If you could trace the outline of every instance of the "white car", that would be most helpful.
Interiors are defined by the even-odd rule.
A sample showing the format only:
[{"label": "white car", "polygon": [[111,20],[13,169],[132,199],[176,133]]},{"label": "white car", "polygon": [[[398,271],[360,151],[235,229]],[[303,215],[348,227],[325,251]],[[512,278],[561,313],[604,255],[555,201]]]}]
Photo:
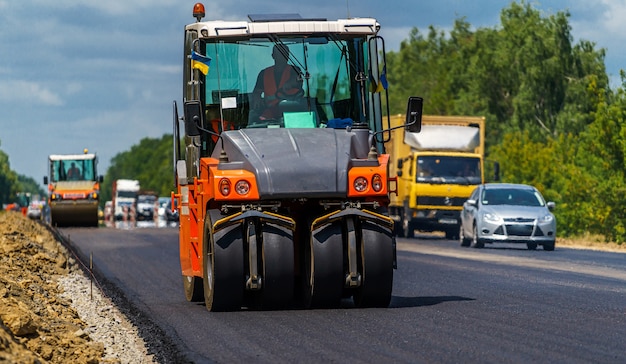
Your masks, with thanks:
[{"label": "white car", "polygon": [[158,215],[160,220],[165,220],[166,218],[166,209],[168,202],[172,198],[168,197],[159,197],[158,200]]},{"label": "white car", "polygon": [[44,204],[44,202],[42,201],[33,201],[28,205],[27,212],[27,217],[31,218],[32,219],[41,219],[42,217],[42,212]]},{"label": "white car", "polygon": [[465,247],[470,246],[481,248],[487,243],[525,243],[528,249],[533,250],[540,244],[546,252],[554,250],[556,237],[556,219],[551,210],[555,208],[555,202],[546,202],[540,192],[533,186],[523,184],[489,183],[477,186],[463,206],[461,214],[460,237],[461,245]]}]

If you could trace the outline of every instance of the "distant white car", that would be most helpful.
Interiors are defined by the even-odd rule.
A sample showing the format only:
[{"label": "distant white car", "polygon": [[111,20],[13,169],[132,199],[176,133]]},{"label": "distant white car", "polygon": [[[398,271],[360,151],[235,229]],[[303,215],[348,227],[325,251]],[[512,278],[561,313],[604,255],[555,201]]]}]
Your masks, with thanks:
[{"label": "distant white car", "polygon": [[27,217],[31,218],[32,219],[41,219],[42,217],[42,212],[44,204],[44,202],[42,201],[33,201],[28,205],[27,212]]},{"label": "distant white car", "polygon": [[154,219],[155,205],[157,201],[157,197],[153,195],[147,195],[140,194],[137,196],[135,210],[136,208],[136,217],[137,221],[150,221]]},{"label": "distant white car", "polygon": [[105,202],[105,206],[103,211],[104,219],[104,220],[108,222],[113,220],[113,213],[112,200],[111,202],[110,200]]},{"label": "distant white car", "polygon": [[551,211],[555,206],[555,202],[546,202],[538,190],[533,186],[522,184],[496,183],[488,183],[477,186],[463,206],[461,213],[461,222],[459,235],[462,246],[466,247],[471,245],[476,248],[483,248],[485,243],[526,243],[528,250],[535,250],[539,244],[547,251],[554,251],[557,230],[555,217]]},{"label": "distant white car", "polygon": [[165,220],[166,218],[166,207],[171,198],[169,197],[159,197],[158,200],[158,215],[160,220]]}]

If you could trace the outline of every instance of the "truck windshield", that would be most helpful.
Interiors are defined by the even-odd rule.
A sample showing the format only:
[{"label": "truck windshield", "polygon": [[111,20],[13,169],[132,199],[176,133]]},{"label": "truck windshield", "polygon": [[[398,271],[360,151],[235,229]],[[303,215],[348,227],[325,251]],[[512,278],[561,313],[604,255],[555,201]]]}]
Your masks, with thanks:
[{"label": "truck windshield", "polygon": [[[323,37],[298,38],[294,37],[278,39],[274,37],[227,41],[221,40],[208,40],[202,43],[207,56],[211,58],[210,66],[206,79],[204,92],[206,121],[214,130],[220,120],[224,120],[224,128],[232,129],[266,127],[311,128],[355,122],[366,122],[367,96],[369,81],[364,75],[368,75],[368,43],[364,36],[341,40]],[[359,77],[365,82],[356,82]]]},{"label": "truck windshield", "polygon": [[93,159],[59,159],[59,160],[50,160],[50,174],[52,182],[65,181],[96,181],[95,160]]},{"label": "truck windshield", "polygon": [[442,183],[473,184],[481,184],[481,179],[480,160],[476,158],[445,156],[422,156],[417,159],[417,182]]}]

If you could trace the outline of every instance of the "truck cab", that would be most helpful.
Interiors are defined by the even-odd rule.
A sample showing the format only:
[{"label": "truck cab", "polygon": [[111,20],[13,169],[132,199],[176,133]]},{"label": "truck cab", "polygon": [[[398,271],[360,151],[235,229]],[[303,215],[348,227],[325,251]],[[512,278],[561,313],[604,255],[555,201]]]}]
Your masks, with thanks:
[{"label": "truck cab", "polygon": [[[399,129],[394,130],[391,145],[391,174],[397,176],[398,186],[398,193],[391,196],[389,208],[390,214],[395,222],[395,234],[401,237],[413,238],[416,230],[427,232],[444,232],[446,239],[458,239],[460,226],[460,212],[464,203],[476,186],[485,182],[485,161],[484,156],[485,118],[478,116],[450,116],[424,115],[420,134]],[[397,125],[403,122],[404,116],[392,117],[392,125]]]}]

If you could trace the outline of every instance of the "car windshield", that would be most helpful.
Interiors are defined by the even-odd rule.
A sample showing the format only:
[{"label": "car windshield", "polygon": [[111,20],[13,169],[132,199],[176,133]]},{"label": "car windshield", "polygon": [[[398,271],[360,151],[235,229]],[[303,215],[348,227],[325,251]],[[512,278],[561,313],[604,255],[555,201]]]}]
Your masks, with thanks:
[{"label": "car windshield", "polygon": [[528,189],[522,189],[508,188],[506,189],[484,189],[482,196],[482,201],[483,205],[508,205],[531,206],[539,207],[545,205],[544,200],[538,192]]}]

